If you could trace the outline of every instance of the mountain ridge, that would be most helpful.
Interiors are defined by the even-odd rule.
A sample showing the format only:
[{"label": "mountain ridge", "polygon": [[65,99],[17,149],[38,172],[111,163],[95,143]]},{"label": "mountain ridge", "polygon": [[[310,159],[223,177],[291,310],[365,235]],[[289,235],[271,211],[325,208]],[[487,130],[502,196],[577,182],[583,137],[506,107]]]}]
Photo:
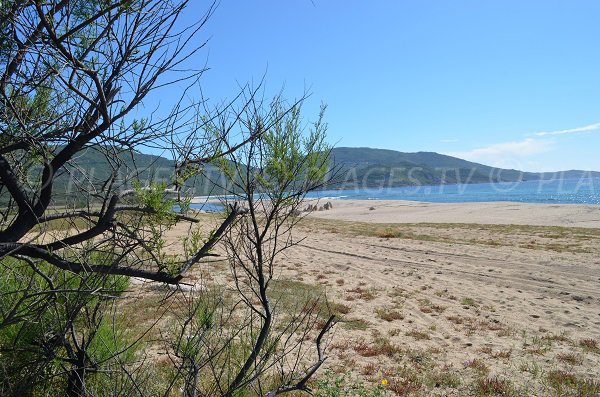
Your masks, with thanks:
[{"label": "mountain ridge", "polygon": [[570,179],[588,177],[600,177],[600,172],[583,170],[569,170],[553,172],[530,172],[513,169],[506,169],[488,166],[455,157],[434,152],[402,152],[389,149],[380,149],[365,147],[337,147],[332,149],[331,156],[332,162],[342,176],[334,183],[329,184],[328,188],[335,188],[362,187],[367,188],[384,186],[389,187],[397,187],[424,184],[432,185],[470,183],[487,183],[511,182],[535,180]]},{"label": "mountain ridge", "polygon": [[[600,177],[600,172],[593,171],[569,170],[547,173],[526,172],[512,169],[501,169],[434,152],[401,152],[389,149],[338,147],[331,150],[331,168],[337,177],[328,182],[322,189],[344,189],[394,187],[426,185],[514,182],[518,181],[535,180],[570,179],[588,177]],[[88,190],[100,190],[112,172],[115,160],[122,164],[119,168],[120,182],[126,189],[132,178],[148,185],[149,181],[170,183],[174,167],[173,161],[159,155],[137,152],[121,151],[98,146],[93,150],[85,150],[68,166],[62,170],[56,182],[55,191],[62,200],[80,200],[81,185],[75,181],[84,181]],[[184,187],[193,195],[201,195],[222,194],[222,188],[214,185],[226,183],[226,179],[215,166],[207,164],[203,175],[196,176],[187,182]],[[4,202],[6,198],[0,196],[0,202]]]}]

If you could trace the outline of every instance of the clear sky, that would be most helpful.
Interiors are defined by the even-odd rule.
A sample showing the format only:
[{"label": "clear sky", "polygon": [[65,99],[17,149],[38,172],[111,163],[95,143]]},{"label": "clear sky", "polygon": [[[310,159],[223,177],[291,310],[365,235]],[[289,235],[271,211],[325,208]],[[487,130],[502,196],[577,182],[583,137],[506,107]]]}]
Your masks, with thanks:
[{"label": "clear sky", "polygon": [[[329,140],[339,146],[364,146],[405,151],[435,151],[487,164],[530,171],[548,171],[568,169],[600,169],[600,1],[562,0],[389,0],[385,1],[317,0],[223,0],[204,30],[203,37],[210,38],[206,49],[197,59],[212,69],[203,76],[202,87],[212,100],[234,96],[238,84],[259,80],[266,74],[267,90],[277,91],[284,87],[285,95],[291,98],[301,95],[306,87],[312,94],[306,109],[308,116],[316,115],[321,101],[328,103]],[[193,0],[186,18],[201,14],[206,2]]]}]

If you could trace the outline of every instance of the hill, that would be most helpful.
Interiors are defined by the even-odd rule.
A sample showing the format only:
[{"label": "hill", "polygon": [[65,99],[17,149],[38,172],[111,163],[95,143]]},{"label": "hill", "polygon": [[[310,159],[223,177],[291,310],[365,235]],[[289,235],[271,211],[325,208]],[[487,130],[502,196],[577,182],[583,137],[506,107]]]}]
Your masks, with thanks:
[{"label": "hill", "polygon": [[356,188],[395,187],[417,185],[431,185],[465,183],[487,183],[510,182],[531,180],[568,179],[586,176],[600,177],[600,172],[573,170],[549,173],[541,173],[525,172],[520,170],[496,168],[450,156],[432,152],[425,152],[407,153],[384,149],[339,147],[332,150],[332,162],[339,171],[335,183],[331,183],[328,187],[345,189]]},{"label": "hill", "polygon": [[[105,185],[115,170],[116,174],[112,189],[117,191],[131,189],[133,180],[139,180],[143,186],[151,182],[171,184],[175,166],[174,161],[161,156],[126,150],[121,150],[117,147],[97,145],[80,152],[77,157],[59,170],[53,188],[55,204],[62,204],[66,202],[85,203],[87,198],[82,197],[82,192],[94,192],[99,197],[104,194]],[[223,193],[221,188],[215,188],[215,182],[218,186],[223,184],[223,176],[213,165],[206,165],[202,175],[191,179],[186,182],[185,187],[193,196]],[[29,180],[33,182],[41,180],[42,167],[33,167],[29,172]],[[5,204],[9,198],[7,191],[2,191],[0,195],[0,203]]]},{"label": "hill", "polygon": [[[510,169],[500,169],[433,152],[408,153],[382,149],[339,147],[332,150],[332,168],[338,170],[336,179],[327,185],[326,189],[345,189],[395,187],[421,185],[428,185],[501,182],[512,182],[526,180],[572,179],[592,176],[600,178],[600,172],[573,170],[551,173],[533,173]],[[67,168],[62,170],[55,184],[54,190],[57,202],[82,200],[81,191],[94,191],[101,192],[115,165],[119,164],[116,181],[112,188],[121,189],[128,189],[133,179],[140,180],[143,185],[152,181],[170,184],[174,167],[173,161],[161,156],[137,152],[121,151],[117,148],[97,146],[81,153]],[[220,187],[226,185],[226,180],[216,167],[209,165],[205,166],[203,174],[187,182],[185,187],[189,194],[197,196],[220,194],[225,191]],[[9,197],[5,195],[0,195],[0,202],[4,203]],[[32,175],[31,180],[39,180],[39,176]],[[42,169],[32,170],[33,174],[39,173]]]}]

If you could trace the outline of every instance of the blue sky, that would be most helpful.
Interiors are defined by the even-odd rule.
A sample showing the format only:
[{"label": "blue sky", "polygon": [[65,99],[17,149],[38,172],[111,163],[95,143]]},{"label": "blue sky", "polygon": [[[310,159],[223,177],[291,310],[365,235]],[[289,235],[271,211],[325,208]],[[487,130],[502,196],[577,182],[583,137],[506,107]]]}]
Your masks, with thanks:
[{"label": "blue sky", "polygon": [[[355,1],[313,0],[223,0],[204,30],[203,37],[210,38],[207,47],[195,60],[211,67],[202,80],[203,91],[213,100],[233,97],[239,84],[259,81],[266,74],[266,92],[278,92],[283,86],[286,97],[295,98],[308,89],[312,94],[305,109],[307,117],[316,116],[321,101],[328,104],[329,140],[339,146],[364,146],[405,151],[436,151],[487,164],[533,171],[548,171],[578,168],[600,170],[600,23],[600,1],[470,0]],[[205,2],[193,1],[187,17],[198,15],[204,10]]]}]

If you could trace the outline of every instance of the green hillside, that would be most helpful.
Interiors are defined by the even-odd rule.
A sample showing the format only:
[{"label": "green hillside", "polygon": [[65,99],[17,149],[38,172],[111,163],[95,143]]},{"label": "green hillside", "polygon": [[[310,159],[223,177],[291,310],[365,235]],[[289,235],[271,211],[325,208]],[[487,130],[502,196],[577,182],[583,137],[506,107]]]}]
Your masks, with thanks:
[{"label": "green hillside", "polygon": [[[513,182],[527,180],[580,178],[584,176],[600,177],[600,172],[572,170],[555,173],[534,173],[505,169],[499,169],[453,157],[432,152],[407,153],[383,149],[338,147],[331,150],[332,169],[337,170],[335,179],[324,188],[337,189],[372,188],[465,183]],[[96,146],[79,154],[67,168],[59,170],[59,175],[53,188],[57,202],[82,200],[81,191],[96,191],[100,196],[103,192],[104,185],[111,175],[113,170],[117,169],[117,177],[113,186],[115,190],[130,189],[132,180],[140,180],[143,185],[152,182],[171,183],[174,169],[173,161],[160,156],[101,146]],[[216,167],[206,164],[203,174],[188,181],[184,187],[188,194],[198,196],[221,194],[225,192],[222,187],[226,185],[226,180]],[[31,170],[30,181],[39,180],[40,170]],[[0,202],[4,203],[8,198],[6,191],[0,195]]]},{"label": "green hillside", "polygon": [[[120,191],[131,189],[133,180],[140,181],[143,186],[152,182],[165,183],[168,187],[173,182],[174,162],[165,157],[98,145],[92,148],[82,151],[64,167],[58,170],[56,179],[53,186],[53,193],[56,205],[68,202],[81,204],[87,202],[82,192],[90,192],[100,199],[105,193],[106,183],[115,171],[116,177],[112,186],[112,191]],[[206,165],[203,175],[188,180],[184,187],[191,195],[206,195],[223,193],[223,189],[218,186],[224,184],[224,177],[214,166]],[[37,185],[41,179],[42,167],[37,167],[29,170],[29,179],[33,191],[38,190]],[[9,196],[7,190],[1,190],[0,195],[0,203],[4,204],[8,202]]]},{"label": "green hillside", "polygon": [[415,185],[429,185],[467,183],[485,183],[510,182],[526,180],[578,178],[582,176],[600,176],[600,173],[575,170],[565,171],[554,173],[541,173],[523,172],[518,170],[496,168],[433,152],[425,152],[407,153],[383,149],[338,147],[333,149],[332,156],[334,167],[338,169],[336,181],[330,184],[329,188],[353,188],[395,187]]}]

